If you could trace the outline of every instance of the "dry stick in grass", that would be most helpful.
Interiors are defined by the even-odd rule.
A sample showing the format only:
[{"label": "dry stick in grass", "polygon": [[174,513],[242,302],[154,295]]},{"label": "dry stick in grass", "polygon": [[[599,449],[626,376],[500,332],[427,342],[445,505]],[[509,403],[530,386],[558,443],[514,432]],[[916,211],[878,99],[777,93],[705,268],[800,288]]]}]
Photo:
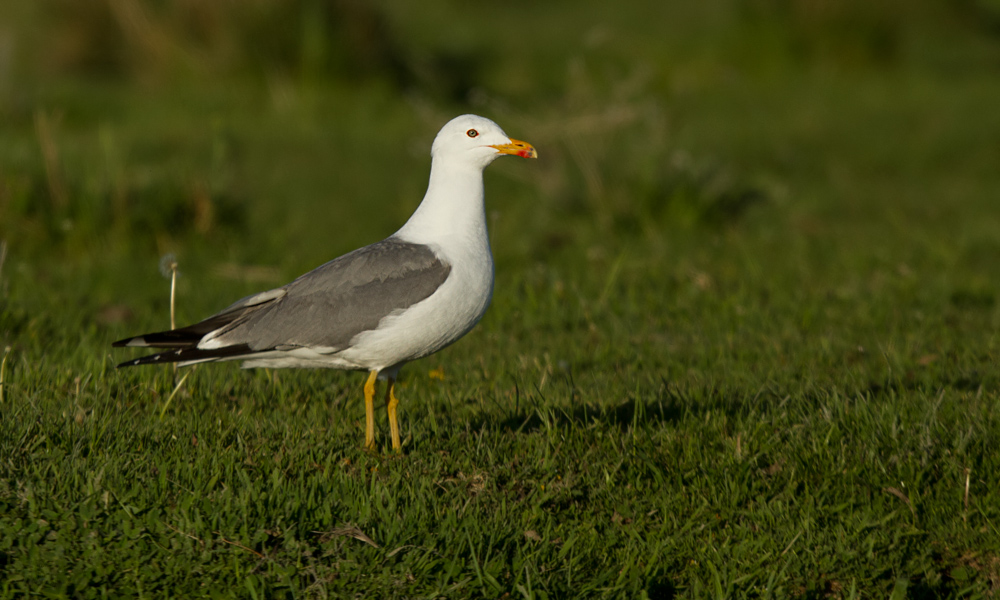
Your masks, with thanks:
[{"label": "dry stick in grass", "polygon": [[11,350],[11,346],[7,346],[4,350],[4,354],[2,360],[0,360],[0,405],[4,404],[3,403],[5,374],[5,368],[8,356]]},{"label": "dry stick in grass", "polygon": [[[163,256],[160,261],[160,270],[164,277],[169,276],[171,281],[170,292],[170,330],[176,329],[175,309],[176,291],[176,284],[178,265],[176,258],[171,252]],[[176,374],[178,368],[176,363],[172,363],[172,366],[176,382]]]},{"label": "dry stick in grass", "polygon": [[965,480],[964,501],[963,522],[967,522],[967,514],[969,506],[969,499],[970,479],[971,469],[966,466],[965,470]]},{"label": "dry stick in grass", "polygon": [[223,536],[221,530],[212,532],[220,537],[218,539],[224,543],[229,544],[251,553],[255,555],[262,560],[268,558],[263,554],[244,545],[227,539]]},{"label": "dry stick in grass", "polygon": [[[173,254],[167,254],[161,260],[161,272],[166,276],[169,271],[171,281],[170,294],[170,330],[176,329],[176,312],[175,308],[176,294],[176,284],[178,268],[178,262]],[[161,410],[160,419],[162,420],[171,402],[183,385],[190,373],[188,371],[178,382],[176,378],[178,367],[177,363],[172,363],[172,367],[176,384],[174,389],[164,404]]]},{"label": "dry stick in grass", "polygon": [[[177,264],[176,260],[172,260],[169,265],[171,272],[170,305],[170,329],[172,330],[176,329],[175,308],[177,269]],[[177,363],[172,363],[174,372],[176,377],[177,368]]]},{"label": "dry stick in grass", "polygon": [[[3,404],[5,373],[5,368],[8,356],[11,350],[11,346],[5,346],[3,357],[0,361],[0,404]],[[2,273],[7,251],[6,240],[0,242],[0,280],[2,280]]]},{"label": "dry stick in grass", "polygon": [[914,517],[916,516],[915,510],[911,502],[906,493],[897,488],[893,487],[884,487],[883,491],[891,494],[897,497],[903,501]]},{"label": "dry stick in grass", "polygon": [[191,371],[187,371],[181,379],[176,385],[172,393],[168,397],[163,406],[161,410],[160,419],[161,421],[165,414],[165,413],[174,397],[179,391],[189,375]]},{"label": "dry stick in grass", "polygon": [[2,274],[7,252],[7,244],[5,240],[1,240],[0,243],[0,280],[2,280]]},{"label": "dry stick in grass", "polygon": [[201,539],[192,534],[185,532],[174,526],[169,523],[165,523],[166,527],[171,530],[187,537],[198,542],[203,549],[205,546],[205,542]]},{"label": "dry stick in grass", "polygon": [[379,548],[379,545],[362,531],[358,526],[349,523],[344,526],[335,528],[327,532],[321,531],[314,531],[312,533],[321,534],[321,541],[330,538],[327,536],[350,537],[365,543],[375,548]]},{"label": "dry stick in grass", "polygon": [[176,260],[170,264],[171,272],[171,281],[170,304],[170,326],[172,330],[176,328],[175,309],[176,287],[177,265]]}]

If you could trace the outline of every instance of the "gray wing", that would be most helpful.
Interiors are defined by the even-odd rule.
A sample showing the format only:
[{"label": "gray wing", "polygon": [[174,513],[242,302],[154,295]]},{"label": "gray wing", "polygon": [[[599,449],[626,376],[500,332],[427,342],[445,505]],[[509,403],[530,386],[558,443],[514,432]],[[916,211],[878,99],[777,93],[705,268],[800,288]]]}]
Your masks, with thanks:
[{"label": "gray wing", "polygon": [[243,299],[221,313],[244,312],[212,337],[224,346],[246,344],[254,352],[289,346],[317,346],[342,349],[359,333],[375,329],[382,318],[417,303],[433,294],[448,277],[452,267],[437,256],[430,247],[389,238],[334,259],[281,288]]}]

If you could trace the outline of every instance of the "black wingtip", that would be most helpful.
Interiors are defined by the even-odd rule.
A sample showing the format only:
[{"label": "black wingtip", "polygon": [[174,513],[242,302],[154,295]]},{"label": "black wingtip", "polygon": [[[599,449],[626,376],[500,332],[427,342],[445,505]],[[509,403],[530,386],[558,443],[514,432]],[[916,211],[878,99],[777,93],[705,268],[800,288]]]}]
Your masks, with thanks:
[{"label": "black wingtip", "polygon": [[116,365],[116,369],[136,366],[158,362],[162,362],[158,355],[149,355],[147,356],[122,362]]},{"label": "black wingtip", "polygon": [[209,350],[194,348],[189,348],[174,350],[148,355],[120,363],[115,368],[120,368],[152,364],[163,364],[181,362],[199,362],[208,360],[231,359],[249,355],[255,352],[246,344],[239,344],[231,346]]},{"label": "black wingtip", "polygon": [[187,355],[197,353],[197,351],[174,350],[171,351],[148,355],[119,363],[115,368],[121,368],[151,364],[165,364],[187,360]]}]

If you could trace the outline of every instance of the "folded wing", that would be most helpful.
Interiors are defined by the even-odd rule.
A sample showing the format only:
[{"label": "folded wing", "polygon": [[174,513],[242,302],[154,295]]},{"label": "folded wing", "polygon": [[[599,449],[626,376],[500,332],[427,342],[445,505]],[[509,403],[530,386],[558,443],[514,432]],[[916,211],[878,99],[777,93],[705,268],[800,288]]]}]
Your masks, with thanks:
[{"label": "folded wing", "polygon": [[325,352],[335,352],[346,347],[357,334],[377,328],[381,320],[429,297],[444,283],[452,269],[428,246],[389,238],[340,257],[309,272],[283,287],[244,298],[219,313],[191,326],[119,340],[113,346],[168,348],[172,350],[120,363],[119,367],[171,362],[191,363],[242,358],[263,352],[301,348],[321,348]]}]

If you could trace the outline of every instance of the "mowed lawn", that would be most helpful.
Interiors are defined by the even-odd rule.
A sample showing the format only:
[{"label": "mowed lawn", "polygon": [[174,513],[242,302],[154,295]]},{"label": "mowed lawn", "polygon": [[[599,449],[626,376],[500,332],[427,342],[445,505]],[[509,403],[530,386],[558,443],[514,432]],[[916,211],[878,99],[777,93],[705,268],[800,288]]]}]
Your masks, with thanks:
[{"label": "mowed lawn", "polygon": [[[495,598],[621,597],[974,598],[1000,595],[1000,109],[1000,50],[995,37],[925,20],[926,40],[907,30],[894,53],[840,51],[779,44],[788,21],[697,13],[698,32],[661,37],[640,3],[613,16],[580,12],[578,30],[559,21],[568,8],[539,8],[525,31],[538,45],[497,56],[468,41],[476,27],[495,42],[518,21],[506,8],[454,18],[455,52],[478,56],[479,87],[458,99],[413,93],[384,78],[316,80],[276,74],[261,78],[32,76],[0,93],[0,597]],[[384,410],[378,409],[379,451],[363,450],[363,374],[332,371],[241,371],[236,364],[114,369],[137,352],[109,347],[118,338],[168,327],[170,280],[161,273],[165,257],[178,262],[177,321],[184,325],[394,231],[417,205],[426,185],[430,142],[441,123],[462,112],[481,113],[539,149],[539,161],[500,160],[486,172],[487,208],[497,271],[493,305],[475,330],[450,348],[404,368],[399,391],[403,453],[389,452]],[[435,47],[404,7],[385,7],[407,48]],[[807,19],[804,33],[838,37]]]}]

